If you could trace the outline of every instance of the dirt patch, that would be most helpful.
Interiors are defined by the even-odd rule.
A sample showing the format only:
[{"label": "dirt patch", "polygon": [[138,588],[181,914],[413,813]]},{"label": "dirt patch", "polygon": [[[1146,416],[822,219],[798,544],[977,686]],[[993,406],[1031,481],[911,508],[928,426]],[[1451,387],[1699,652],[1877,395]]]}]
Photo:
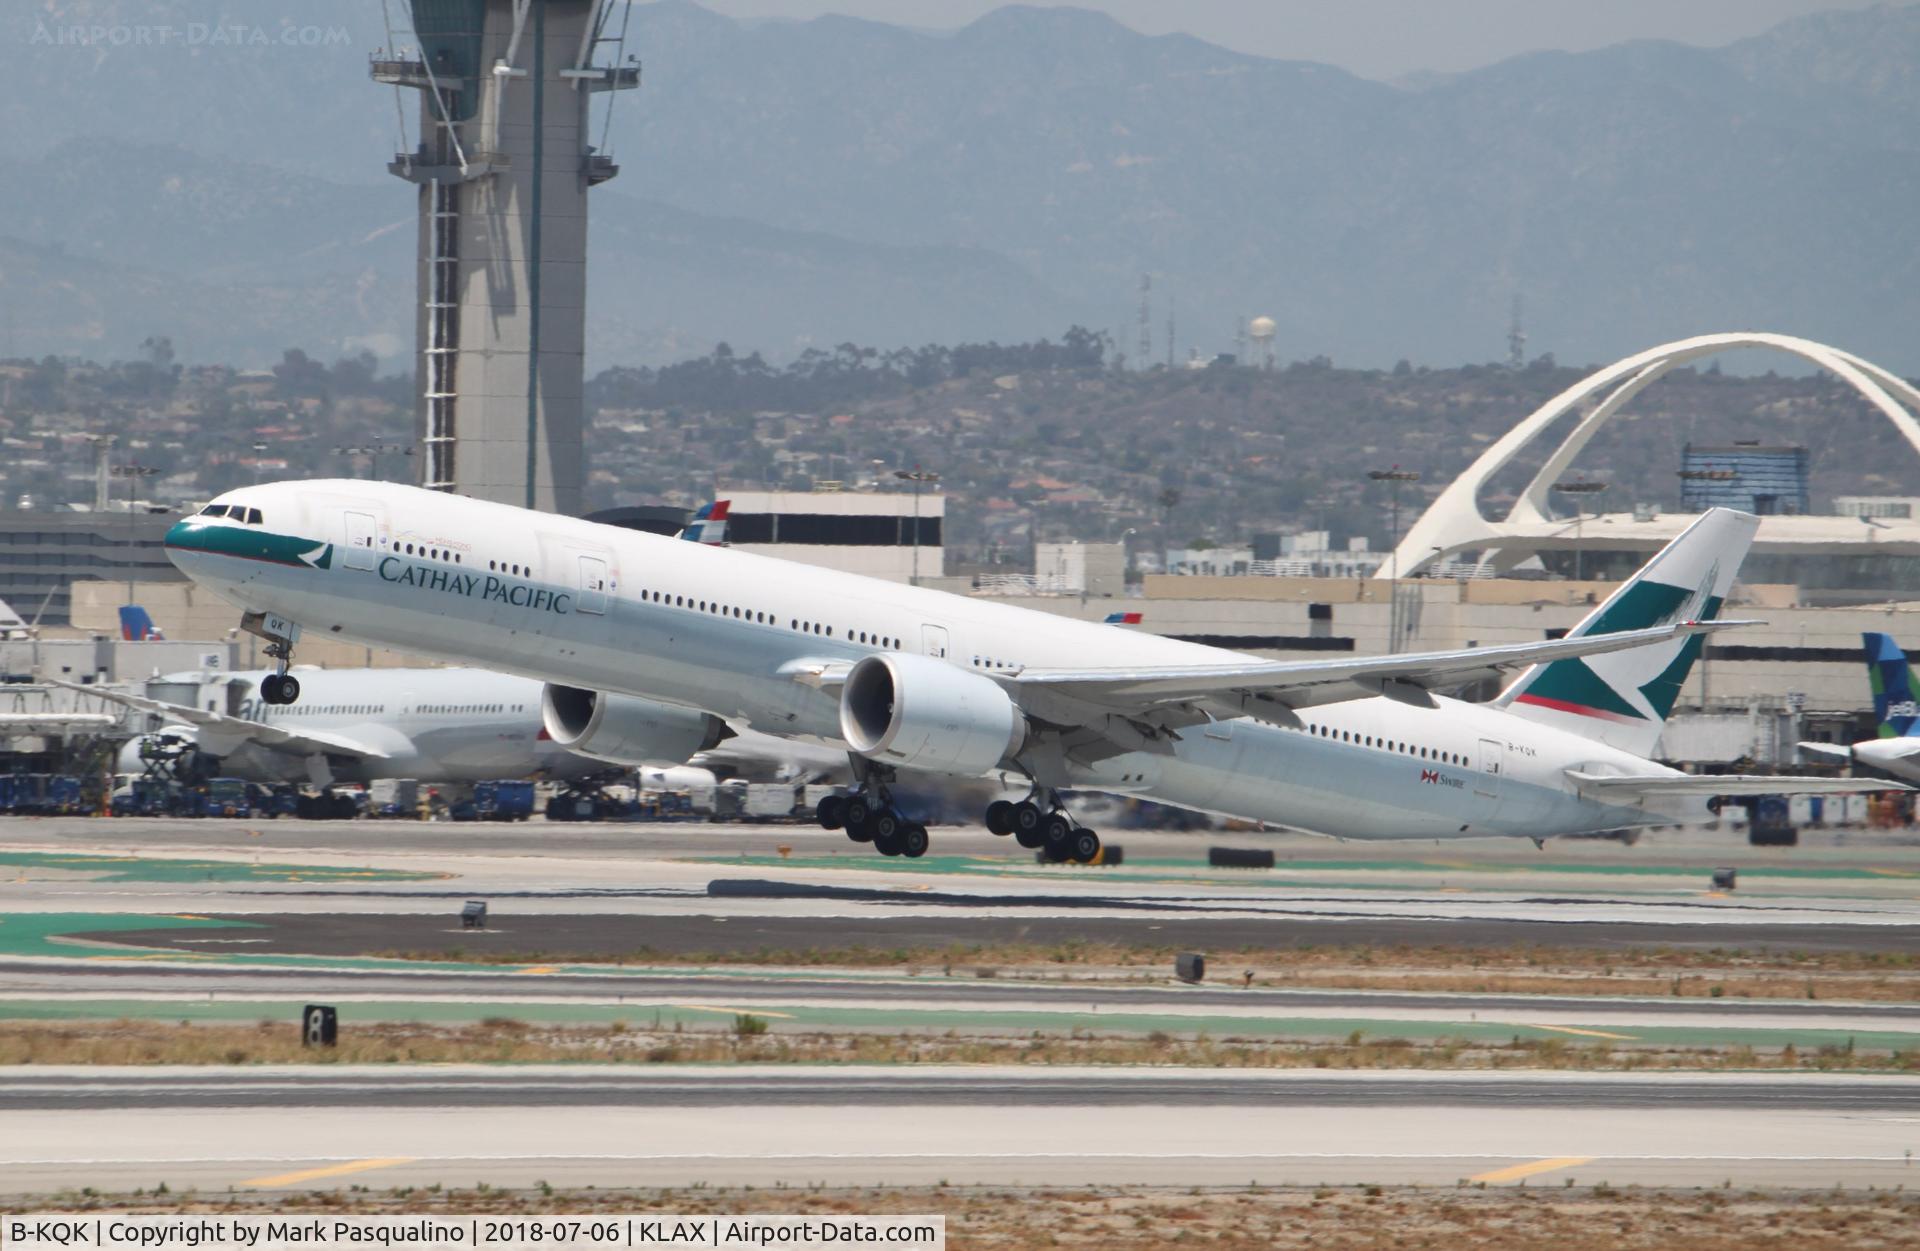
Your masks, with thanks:
[{"label": "dirt patch", "polygon": [[[1483,993],[1920,1002],[1920,951],[1746,951],[1735,948],[1614,950],[1531,946],[1475,947],[1350,944],[1278,949],[1247,947],[1207,950],[1212,983],[1240,986]],[[493,965],[567,965],[592,963],[632,966],[892,969],[963,976],[1076,976],[1163,981],[1181,948],[1171,945],[1070,940],[1057,944],[1008,943],[886,948],[782,949],[768,947],[673,953],[649,949],[610,956],[557,949],[395,949],[372,954],[414,961],[455,959]]]},{"label": "dirt patch", "polygon": [[1113,1065],[1219,1068],[1669,1070],[1920,1071],[1920,1048],[1891,1052],[1842,1044],[1809,1049],[1667,1047],[1515,1037],[1503,1042],[1369,1038],[1356,1031],[1343,1042],[1306,1042],[1156,1031],[1140,1037],[1107,1037],[1079,1031],[1013,1037],[942,1034],[843,1033],[773,1030],[766,1019],[743,1013],[721,1029],[649,1029],[644,1021],[606,1025],[543,1025],[501,1017],[467,1025],[355,1024],[333,1048],[303,1048],[296,1024],[265,1020],[249,1026],[140,1021],[0,1024],[0,1064],[182,1065],[187,1064],[359,1064],[465,1062],[752,1063]]}]

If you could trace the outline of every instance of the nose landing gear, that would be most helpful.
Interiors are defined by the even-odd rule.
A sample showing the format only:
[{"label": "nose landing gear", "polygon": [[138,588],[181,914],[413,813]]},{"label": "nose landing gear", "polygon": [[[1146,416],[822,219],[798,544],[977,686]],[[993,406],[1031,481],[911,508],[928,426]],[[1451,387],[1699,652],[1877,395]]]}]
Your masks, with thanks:
[{"label": "nose landing gear", "polygon": [[267,614],[250,612],[243,615],[242,628],[267,640],[266,654],[277,662],[276,671],[263,679],[259,687],[261,700],[268,705],[289,705],[298,701],[301,690],[299,680],[288,672],[292,661],[294,640],[298,633],[298,626]]}]

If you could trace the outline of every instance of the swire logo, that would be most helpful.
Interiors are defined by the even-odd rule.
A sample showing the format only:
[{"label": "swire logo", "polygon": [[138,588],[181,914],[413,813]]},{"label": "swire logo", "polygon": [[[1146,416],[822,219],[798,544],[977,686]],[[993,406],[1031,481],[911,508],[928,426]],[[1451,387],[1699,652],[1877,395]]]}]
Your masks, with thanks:
[{"label": "swire logo", "polygon": [[1423,783],[1436,784],[1440,781],[1440,776],[1436,770],[1425,770],[1424,768],[1421,772],[1421,779]]}]

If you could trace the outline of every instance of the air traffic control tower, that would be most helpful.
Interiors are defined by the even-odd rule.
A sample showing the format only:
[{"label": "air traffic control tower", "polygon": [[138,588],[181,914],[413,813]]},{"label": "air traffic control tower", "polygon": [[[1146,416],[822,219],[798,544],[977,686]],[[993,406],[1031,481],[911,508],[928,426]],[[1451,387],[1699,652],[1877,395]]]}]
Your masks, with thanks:
[{"label": "air traffic control tower", "polygon": [[[388,170],[419,188],[416,442],[420,486],[575,515],[583,508],[583,393],[588,191],[619,172],[605,148],[613,91],[638,86],[639,67],[623,48],[629,0],[409,0],[416,51],[386,50],[372,62],[373,80],[419,91],[419,145],[396,156]],[[589,142],[596,120],[600,126],[600,148]]]}]

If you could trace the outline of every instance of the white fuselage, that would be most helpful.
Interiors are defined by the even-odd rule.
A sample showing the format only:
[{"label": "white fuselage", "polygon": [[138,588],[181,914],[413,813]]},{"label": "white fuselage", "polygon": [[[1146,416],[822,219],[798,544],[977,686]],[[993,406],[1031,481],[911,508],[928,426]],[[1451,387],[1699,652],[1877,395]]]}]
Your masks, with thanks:
[{"label": "white fuselage", "polygon": [[[259,526],[193,517],[169,536],[169,554],[186,573],[247,609],[281,615],[311,635],[384,645],[579,687],[629,694],[697,708],[771,734],[841,746],[838,690],[808,678],[823,666],[886,650],[920,653],[981,675],[1035,668],[1216,664],[1248,659],[1236,653],[999,604],[415,488],[356,481],[313,481],[239,490],[221,498],[262,509]],[[1705,800],[1654,811],[1581,797],[1565,773],[1668,772],[1630,753],[1489,707],[1438,697],[1429,706],[1372,697],[1303,709],[1295,726],[1240,717],[1182,730],[1169,753],[1132,752],[1085,765],[1066,762],[1043,785],[1095,789],[1346,837],[1397,838],[1584,833],[1705,816]]]},{"label": "white fuselage", "polygon": [[[298,704],[275,706],[260,700],[259,687],[268,670],[204,676],[199,707],[244,720],[292,730],[323,734],[370,749],[366,756],[274,745],[207,727],[169,722],[162,732],[192,740],[203,751],[220,758],[222,773],[253,781],[275,783],[362,782],[393,777],[445,784],[543,775],[564,779],[607,770],[611,766],[561,749],[541,732],[541,684],[521,677],[468,668],[299,669],[304,696]],[[121,764],[124,771],[138,771],[137,739]],[[180,685],[187,675],[176,675],[166,681]]]}]

